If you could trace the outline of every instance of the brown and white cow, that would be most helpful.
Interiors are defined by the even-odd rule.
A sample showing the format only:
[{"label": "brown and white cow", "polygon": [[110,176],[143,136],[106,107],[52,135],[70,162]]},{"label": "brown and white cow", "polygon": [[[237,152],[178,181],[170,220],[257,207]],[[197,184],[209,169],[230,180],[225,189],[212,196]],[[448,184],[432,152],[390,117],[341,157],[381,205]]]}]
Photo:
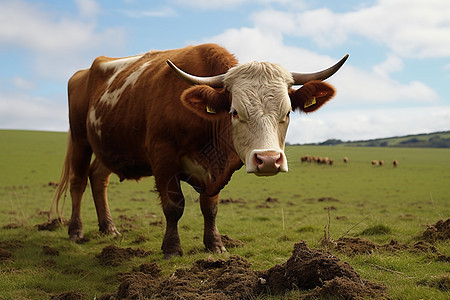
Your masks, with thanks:
[{"label": "brown and white cow", "polygon": [[[124,58],[97,57],[90,68],[75,73],[68,84],[70,130],[67,153],[60,182],[52,205],[60,215],[59,199],[71,185],[72,213],[69,226],[69,237],[74,240],[82,238],[83,234],[80,211],[81,199],[89,178],[98,217],[100,231],[108,234],[119,235],[109,211],[106,192],[111,173],[117,174],[121,180],[154,175],[166,220],[166,230],[161,249],[166,257],[182,254],[177,224],[184,211],[184,200],[179,181],[189,182],[200,194],[200,204],[204,219],[204,244],[209,251],[221,253],[225,251],[215,222],[219,192],[228,182],[233,172],[244,164],[247,172],[259,175],[272,175],[289,170],[284,151],[285,136],[289,121],[289,115],[292,110],[311,112],[319,108],[335,94],[334,88],[322,81],[335,73],[346,60],[347,56],[335,65],[321,72],[306,74],[292,73],[273,63],[254,62],[240,65],[233,55],[217,45],[206,44],[167,51],[152,51],[141,55]],[[293,89],[292,85],[304,85],[299,89]]]}]

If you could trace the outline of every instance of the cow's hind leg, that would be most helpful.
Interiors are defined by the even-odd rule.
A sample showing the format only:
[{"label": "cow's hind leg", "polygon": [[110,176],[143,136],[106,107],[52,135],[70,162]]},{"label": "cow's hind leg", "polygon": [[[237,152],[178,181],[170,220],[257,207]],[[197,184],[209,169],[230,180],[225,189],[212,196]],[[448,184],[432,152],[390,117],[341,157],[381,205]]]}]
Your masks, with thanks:
[{"label": "cow's hind leg", "polygon": [[168,180],[161,180],[156,177],[156,183],[161,199],[163,210],[166,220],[166,230],[161,249],[162,249],[165,258],[168,259],[174,256],[182,256],[183,252],[182,252],[178,230],[178,222],[182,215],[184,210],[185,201],[181,190],[179,177],[175,176]]},{"label": "cow's hind leg", "polygon": [[77,240],[83,238],[83,233],[81,217],[81,204],[82,196],[86,188],[89,168],[92,152],[91,148],[88,145],[77,140],[72,140],[72,144],[70,162],[70,191],[72,202],[72,212],[68,232],[71,240]]},{"label": "cow's hind leg", "polygon": [[211,251],[215,253],[222,253],[227,251],[223,244],[218,230],[215,222],[218,209],[218,194],[211,197],[204,194],[200,194],[200,202],[201,208],[204,218],[204,236],[203,240],[207,250]]},{"label": "cow's hind leg", "polygon": [[99,226],[99,230],[105,234],[109,234],[115,236],[120,235],[119,231],[118,231],[113,222],[110,212],[107,197],[107,190],[111,173],[111,171],[102,163],[96,158],[91,165],[89,171],[89,177],[91,184],[91,188],[96,208],[98,218]]}]

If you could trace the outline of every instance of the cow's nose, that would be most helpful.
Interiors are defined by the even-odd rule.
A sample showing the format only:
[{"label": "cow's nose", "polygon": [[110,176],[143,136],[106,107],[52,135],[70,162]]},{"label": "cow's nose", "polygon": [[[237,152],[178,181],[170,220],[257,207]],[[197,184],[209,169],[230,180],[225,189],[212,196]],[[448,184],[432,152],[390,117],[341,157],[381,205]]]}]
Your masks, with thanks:
[{"label": "cow's nose", "polygon": [[281,167],[284,163],[284,157],[281,153],[277,152],[267,152],[257,153],[258,152],[254,153],[254,160],[256,167],[258,173],[270,175],[271,174],[278,173],[281,169]]}]

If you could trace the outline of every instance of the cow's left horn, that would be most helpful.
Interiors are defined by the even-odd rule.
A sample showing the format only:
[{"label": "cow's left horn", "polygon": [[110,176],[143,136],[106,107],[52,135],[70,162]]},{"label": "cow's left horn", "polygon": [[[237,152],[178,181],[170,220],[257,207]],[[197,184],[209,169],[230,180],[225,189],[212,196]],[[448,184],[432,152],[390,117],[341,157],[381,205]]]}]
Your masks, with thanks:
[{"label": "cow's left horn", "polygon": [[219,88],[223,87],[223,84],[224,74],[208,77],[201,77],[189,74],[185,72],[180,69],[174,64],[169,60],[167,60],[167,64],[171,67],[178,77],[193,85],[206,85],[210,86],[214,88]]},{"label": "cow's left horn", "polygon": [[317,72],[313,73],[297,73],[293,72],[291,73],[293,77],[294,81],[294,85],[302,85],[310,81],[317,80],[323,81],[331,76],[336,73],[345,62],[347,59],[349,55],[347,54],[338,62],[334,65],[329,68],[322,71]]}]

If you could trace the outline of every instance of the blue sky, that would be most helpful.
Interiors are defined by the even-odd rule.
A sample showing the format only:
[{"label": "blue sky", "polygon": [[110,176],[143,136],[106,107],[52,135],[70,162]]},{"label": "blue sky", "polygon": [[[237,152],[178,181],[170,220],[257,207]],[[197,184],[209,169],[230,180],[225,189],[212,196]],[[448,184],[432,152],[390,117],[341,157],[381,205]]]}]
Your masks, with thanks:
[{"label": "blue sky", "polygon": [[350,58],[341,70],[327,81],[336,87],[337,95],[331,102],[315,113],[307,115],[296,113],[292,115],[287,141],[294,143],[320,142],[330,138],[355,140],[450,130],[450,0],[311,1],[301,0],[177,0],[155,1],[133,0],[46,0],[0,0],[0,107],[0,129],[20,129],[64,131],[68,130],[66,83],[75,71],[89,67],[94,58],[101,55],[116,57],[127,56],[154,50],[170,49],[208,42],[218,43],[234,53],[241,63],[255,60],[279,63],[289,70],[300,72],[312,72],[329,66],[348,53]]}]

